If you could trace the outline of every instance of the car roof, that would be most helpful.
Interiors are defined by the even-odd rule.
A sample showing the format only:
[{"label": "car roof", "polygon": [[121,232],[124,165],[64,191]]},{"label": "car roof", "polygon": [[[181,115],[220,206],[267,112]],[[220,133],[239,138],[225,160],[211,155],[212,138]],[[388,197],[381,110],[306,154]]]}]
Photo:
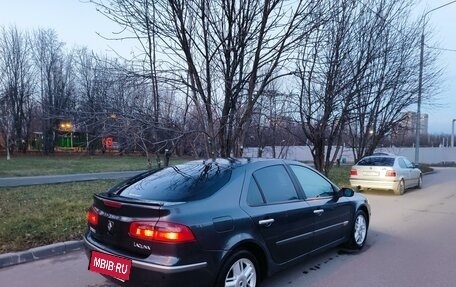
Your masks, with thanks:
[{"label": "car roof", "polygon": [[241,165],[251,163],[249,162],[266,161],[276,160],[278,159],[260,158],[242,158],[229,157],[225,158],[218,158],[210,159],[212,158],[206,159],[200,159],[187,162],[187,163],[198,164],[207,164],[213,162],[213,163],[224,164],[239,164]]},{"label": "car roof", "polygon": [[375,152],[370,156],[395,156],[395,154],[387,152]]},{"label": "car roof", "polygon": [[378,155],[374,154],[372,155],[366,156],[361,159],[368,158],[404,158],[403,156],[395,155]]},{"label": "car roof", "polygon": [[225,158],[205,159],[195,160],[183,163],[181,164],[209,164],[214,163],[222,166],[234,168],[254,163],[261,163],[261,162],[273,164],[282,164],[284,163],[289,164],[293,163],[296,164],[300,164],[305,165],[300,162],[292,160],[272,158],[236,158],[228,157],[230,158]]}]

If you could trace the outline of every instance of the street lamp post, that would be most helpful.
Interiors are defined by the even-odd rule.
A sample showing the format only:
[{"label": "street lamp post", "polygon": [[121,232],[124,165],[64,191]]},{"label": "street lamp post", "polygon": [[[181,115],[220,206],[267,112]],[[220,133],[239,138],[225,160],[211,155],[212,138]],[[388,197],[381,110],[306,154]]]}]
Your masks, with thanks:
[{"label": "street lamp post", "polygon": [[451,144],[451,148],[454,148],[454,132],[456,119],[453,119],[452,122],[452,129]]},{"label": "street lamp post", "polygon": [[442,5],[432,9],[426,12],[423,16],[423,27],[421,36],[420,49],[420,64],[419,69],[418,98],[417,103],[416,126],[416,131],[415,154],[415,163],[419,164],[419,156],[420,140],[421,118],[421,109],[422,87],[423,70],[424,62],[424,35],[425,29],[426,17],[429,13],[454,3],[456,3],[456,0],[454,0]]}]

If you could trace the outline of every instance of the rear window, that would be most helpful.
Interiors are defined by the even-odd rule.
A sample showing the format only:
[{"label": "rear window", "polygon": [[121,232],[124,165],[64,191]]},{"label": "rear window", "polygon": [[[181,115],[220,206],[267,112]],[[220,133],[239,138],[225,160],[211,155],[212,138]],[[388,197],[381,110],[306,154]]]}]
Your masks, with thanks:
[{"label": "rear window", "polygon": [[125,188],[119,195],[130,198],[158,201],[176,202],[197,200],[208,197],[213,194],[227,183],[231,176],[231,170],[229,166],[215,163],[201,164],[203,163],[189,163],[166,168],[151,175]]},{"label": "rear window", "polygon": [[394,161],[395,159],[391,157],[368,157],[360,160],[357,165],[364,166],[392,166],[394,165]]}]

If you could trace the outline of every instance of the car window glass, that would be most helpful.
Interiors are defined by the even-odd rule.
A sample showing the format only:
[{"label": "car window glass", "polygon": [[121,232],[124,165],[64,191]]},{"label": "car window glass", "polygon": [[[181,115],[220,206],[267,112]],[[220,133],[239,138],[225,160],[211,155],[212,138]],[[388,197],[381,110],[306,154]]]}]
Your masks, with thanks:
[{"label": "car window glass", "polygon": [[398,161],[400,167],[405,169],[406,167],[407,169],[407,166],[403,159],[401,158],[399,158]]},{"label": "car window glass", "polygon": [[280,165],[263,168],[258,170],[253,174],[265,199],[267,203],[271,203],[285,201],[295,200],[298,198],[296,190],[289,175],[288,174],[284,166]]},{"label": "car window glass", "polygon": [[128,186],[118,194],[125,197],[158,201],[178,202],[198,200],[210,196],[225,185],[231,178],[231,166],[214,163],[203,164],[187,163],[166,168],[150,175],[143,179]]},{"label": "car window glass", "polygon": [[247,197],[247,203],[252,206],[260,205],[264,204],[264,201],[262,195],[254,178],[252,177],[250,181]]},{"label": "car window glass", "polygon": [[291,168],[296,176],[303,190],[308,198],[323,197],[329,196],[333,196],[334,192],[332,185],[322,176],[316,172],[308,168],[300,166],[295,165],[291,165]]},{"label": "car window glass", "polygon": [[367,157],[360,160],[357,165],[364,166],[393,166],[394,164],[394,157]]},{"label": "car window glass", "polygon": [[403,161],[404,159],[405,164],[407,167],[408,168],[414,168],[414,167],[413,163],[408,160],[409,159],[404,158]]}]

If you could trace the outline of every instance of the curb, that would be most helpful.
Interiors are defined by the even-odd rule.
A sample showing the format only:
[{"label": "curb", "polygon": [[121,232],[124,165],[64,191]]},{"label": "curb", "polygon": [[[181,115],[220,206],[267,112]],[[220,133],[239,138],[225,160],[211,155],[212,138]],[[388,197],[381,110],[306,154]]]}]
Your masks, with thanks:
[{"label": "curb", "polygon": [[70,241],[57,243],[39,247],[33,248],[23,251],[17,252],[13,252],[0,255],[0,269],[3,268],[19,264],[26,263],[43,259],[76,251],[82,250],[83,245],[82,240],[78,241]]},{"label": "curb", "polygon": [[432,171],[424,172],[423,175],[428,175],[433,174],[438,172],[434,170]]}]

